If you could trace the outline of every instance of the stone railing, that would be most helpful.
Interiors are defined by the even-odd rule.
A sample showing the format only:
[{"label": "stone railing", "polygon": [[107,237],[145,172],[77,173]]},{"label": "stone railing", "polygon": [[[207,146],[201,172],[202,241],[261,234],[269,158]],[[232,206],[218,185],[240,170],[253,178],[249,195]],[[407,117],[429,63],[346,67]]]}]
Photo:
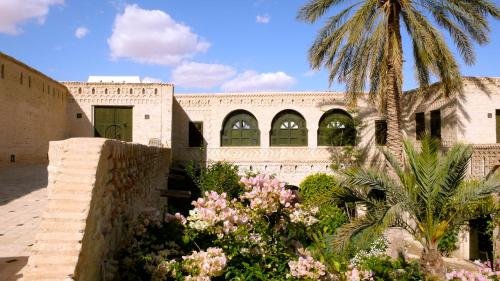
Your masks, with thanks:
[{"label": "stone railing", "polygon": [[120,243],[127,240],[126,223],[136,216],[147,207],[160,207],[165,204],[159,195],[159,188],[166,188],[171,151],[167,149],[98,138],[76,138],[50,143],[49,160],[48,205],[41,222],[34,247],[24,273],[24,280],[110,280],[114,276],[113,257]]},{"label": "stone railing", "polygon": [[473,155],[471,160],[471,164],[469,168],[469,173],[471,177],[483,177],[487,175],[495,169],[500,165],[500,144],[480,144],[478,145],[473,145]]}]

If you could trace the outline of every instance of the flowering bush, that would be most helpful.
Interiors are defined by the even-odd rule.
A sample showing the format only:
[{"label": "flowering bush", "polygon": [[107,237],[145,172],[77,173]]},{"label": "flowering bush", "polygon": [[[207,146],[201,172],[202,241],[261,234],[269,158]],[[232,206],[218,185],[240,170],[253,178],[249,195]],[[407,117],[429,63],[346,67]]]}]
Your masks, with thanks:
[{"label": "flowering bush", "polygon": [[493,280],[495,281],[500,280],[500,271],[495,271],[495,272],[488,268],[483,268],[478,272],[464,271],[466,270],[453,271],[446,274],[446,280],[461,281],[489,281]]},{"label": "flowering bush", "polygon": [[386,238],[382,236],[378,239],[372,242],[369,249],[367,250],[362,250],[357,253],[350,261],[350,264],[354,267],[359,267],[363,265],[366,261],[372,258],[379,258],[385,256],[385,253],[388,247]]},{"label": "flowering bush", "polygon": [[301,257],[296,260],[289,261],[288,263],[291,272],[291,276],[303,279],[310,280],[318,280],[322,277],[326,275],[325,270],[325,265],[318,261],[315,260],[310,256]]},{"label": "flowering bush", "polygon": [[479,261],[474,262],[480,267],[478,272],[474,272],[462,270],[457,270],[447,273],[446,278],[447,280],[468,281],[482,281],[491,280],[496,281],[500,280],[500,259],[496,259],[494,266],[492,266],[491,261],[488,261],[483,263]]},{"label": "flowering bush", "polygon": [[[275,179],[265,175],[256,176],[240,179],[244,191],[236,198],[230,198],[225,192],[206,191],[202,197],[192,202],[193,207],[186,219],[179,214],[161,216],[157,212],[153,218],[147,217],[147,225],[143,224],[145,220],[141,216],[133,227],[136,238],[134,242],[139,247],[132,247],[137,253],[127,252],[136,261],[135,266],[142,266],[142,276],[134,275],[135,279],[172,280],[236,280],[282,280],[286,278],[290,280],[320,280],[329,278],[324,264],[314,259],[305,247],[311,243],[308,234],[317,231],[318,221],[315,216],[319,208],[309,207],[298,203],[294,192],[286,188],[284,184]],[[162,236],[163,242],[151,237],[174,225],[179,229],[173,242],[171,237]],[[155,244],[144,247],[146,243],[145,238]]]}]

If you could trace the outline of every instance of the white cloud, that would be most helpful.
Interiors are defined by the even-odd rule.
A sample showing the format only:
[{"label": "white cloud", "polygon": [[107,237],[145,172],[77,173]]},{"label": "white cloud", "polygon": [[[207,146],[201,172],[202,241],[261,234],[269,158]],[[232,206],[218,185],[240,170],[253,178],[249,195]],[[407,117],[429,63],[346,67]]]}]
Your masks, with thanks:
[{"label": "white cloud", "polygon": [[256,22],[259,23],[265,24],[269,23],[271,19],[269,15],[257,15],[256,18]]},{"label": "white cloud", "polygon": [[222,90],[226,92],[258,91],[280,91],[285,90],[289,88],[295,84],[295,79],[284,72],[258,73],[254,71],[245,71],[233,79],[224,83],[221,87]]},{"label": "white cloud", "polygon": [[196,34],[192,32],[189,26],[177,22],[166,13],[159,10],[146,10],[142,9],[137,5],[127,5],[123,13],[116,16],[112,34],[108,41],[111,52],[112,59],[123,58],[127,58],[137,62],[144,63],[166,65],[175,65],[199,52],[204,52],[209,48],[210,44],[202,39]]},{"label": "white cloud", "polygon": [[163,81],[161,79],[152,77],[143,77],[141,80],[142,83],[162,83]]},{"label": "white cloud", "polygon": [[320,71],[318,70],[310,70],[306,72],[303,74],[305,77],[311,77],[318,73]]},{"label": "white cloud", "polygon": [[76,38],[81,39],[85,37],[88,33],[89,32],[88,28],[81,26],[83,27],[79,27],[75,30],[75,34],[74,34]]},{"label": "white cloud", "polygon": [[236,74],[236,70],[230,66],[219,64],[210,64],[191,62],[184,63],[176,68],[172,71],[172,79],[176,85],[192,88],[208,89],[219,86],[227,80]]},{"label": "white cloud", "polygon": [[30,20],[35,19],[38,24],[43,24],[49,12],[50,6],[64,4],[64,0],[0,0],[0,33],[5,33],[11,35],[21,34],[22,30],[19,26],[23,23]]}]

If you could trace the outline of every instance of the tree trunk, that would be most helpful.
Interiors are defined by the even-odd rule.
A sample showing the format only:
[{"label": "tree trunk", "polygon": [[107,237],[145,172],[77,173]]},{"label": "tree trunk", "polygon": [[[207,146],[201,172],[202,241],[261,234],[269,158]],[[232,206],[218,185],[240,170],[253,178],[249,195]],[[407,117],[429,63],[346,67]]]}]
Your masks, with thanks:
[{"label": "tree trunk", "polygon": [[423,272],[428,276],[433,278],[437,280],[444,280],[446,273],[446,268],[442,257],[438,250],[437,246],[429,248],[424,248],[421,255],[420,260],[420,266]]},{"label": "tree trunk", "polygon": [[400,162],[402,159],[402,122],[400,100],[402,93],[402,59],[403,53],[402,46],[402,42],[400,30],[400,12],[401,8],[397,2],[398,1],[393,1],[389,11],[388,20],[389,25],[388,28],[388,64],[387,89],[385,99],[387,122],[387,148]]}]

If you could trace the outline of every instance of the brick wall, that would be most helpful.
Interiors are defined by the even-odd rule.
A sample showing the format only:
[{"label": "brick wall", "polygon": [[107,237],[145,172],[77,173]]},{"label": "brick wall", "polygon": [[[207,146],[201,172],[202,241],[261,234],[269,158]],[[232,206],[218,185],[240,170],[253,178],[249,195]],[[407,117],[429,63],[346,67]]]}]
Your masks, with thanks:
[{"label": "brick wall", "polygon": [[120,242],[128,239],[124,230],[126,221],[132,219],[147,207],[158,207],[165,206],[165,199],[160,198],[158,188],[166,188],[170,155],[170,149],[147,146],[99,138],[74,138],[50,143],[49,161],[48,205],[42,219],[33,250],[24,273],[24,280],[68,280],[69,276],[77,280],[109,280],[113,274],[112,260]]}]

